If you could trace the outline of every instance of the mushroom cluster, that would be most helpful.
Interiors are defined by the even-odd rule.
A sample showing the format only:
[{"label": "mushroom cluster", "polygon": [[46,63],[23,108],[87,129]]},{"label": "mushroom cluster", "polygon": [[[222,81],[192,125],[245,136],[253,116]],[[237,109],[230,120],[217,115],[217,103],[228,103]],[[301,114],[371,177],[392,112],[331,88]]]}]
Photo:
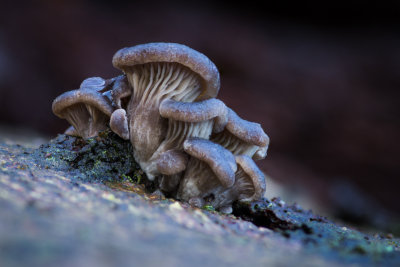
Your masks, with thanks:
[{"label": "mushroom cluster", "polygon": [[114,66],[122,71],[123,75],[107,80],[97,77],[86,79],[77,90],[68,91],[55,99],[52,106],[54,115],[67,120],[72,126],[65,133],[85,138],[92,137],[108,127],[122,138],[131,142],[134,149],[134,157],[150,180],[158,179],[160,192],[197,206],[211,205],[222,212],[230,213],[232,204],[236,200],[256,200],[265,193],[265,176],[253,161],[265,158],[269,142],[269,139],[259,124],[244,120],[222,102],[216,98],[220,87],[219,73],[215,65],[203,54],[184,45],[172,43],[150,43],[121,49],[114,56],[112,61]]}]

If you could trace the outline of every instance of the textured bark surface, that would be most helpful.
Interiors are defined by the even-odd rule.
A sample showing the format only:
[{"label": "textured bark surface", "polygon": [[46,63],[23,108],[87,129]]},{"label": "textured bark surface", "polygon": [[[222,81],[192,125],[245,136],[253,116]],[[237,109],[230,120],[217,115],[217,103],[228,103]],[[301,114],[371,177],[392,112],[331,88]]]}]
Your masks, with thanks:
[{"label": "textured bark surface", "polygon": [[353,264],[395,266],[400,264],[400,240],[391,236],[369,235],[335,223],[304,210],[297,205],[287,205],[280,199],[266,200],[250,203],[235,203],[233,215],[223,215],[214,211],[212,207],[206,206],[201,209],[193,208],[181,202],[165,198],[153,192],[158,184],[149,182],[133,160],[131,144],[106,131],[98,137],[86,140],[61,135],[38,148],[18,145],[9,141],[0,143],[0,266],[103,266],[135,265],[140,266],[275,266],[341,266]]}]

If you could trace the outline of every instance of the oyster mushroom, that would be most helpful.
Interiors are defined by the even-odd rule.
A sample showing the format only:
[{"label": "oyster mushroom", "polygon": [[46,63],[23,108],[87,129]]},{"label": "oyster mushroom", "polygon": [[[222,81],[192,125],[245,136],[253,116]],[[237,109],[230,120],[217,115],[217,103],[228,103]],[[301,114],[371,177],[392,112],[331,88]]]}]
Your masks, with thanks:
[{"label": "oyster mushroom", "polygon": [[218,190],[226,189],[234,185],[235,181],[235,173],[237,170],[237,165],[234,157],[231,152],[219,145],[208,140],[199,138],[192,138],[184,141],[184,151],[191,156],[187,165],[187,167],[177,193],[177,198],[199,206],[201,206],[210,200],[206,200],[215,194],[216,194]]},{"label": "oyster mushroom", "polygon": [[[52,107],[53,113],[59,117],[67,120],[71,124],[73,128],[68,128],[66,133],[80,136],[83,138],[87,138],[95,136],[101,131],[107,129],[109,118],[113,112],[113,108],[110,102],[100,91],[98,86],[91,86],[87,87],[83,87],[79,89],[66,92],[56,98],[53,102]],[[83,85],[87,85],[87,83],[83,83]]]},{"label": "oyster mushroom", "polygon": [[[161,173],[157,168],[157,160],[162,154],[172,149],[180,150],[183,142],[186,137],[196,136],[208,138],[211,132],[213,121],[180,121],[164,118],[160,113],[160,106],[167,99],[184,103],[205,100],[215,97],[219,90],[219,73],[215,65],[204,55],[186,46],[172,43],[149,43],[119,50],[113,57],[113,65],[124,72],[130,87],[123,88],[112,94],[114,99],[119,99],[123,96],[131,96],[126,108],[126,115],[124,118],[121,111],[115,119],[120,120],[119,124],[127,122],[129,133],[129,138],[134,148],[134,155],[135,159],[151,180]],[[126,133],[116,131],[121,137]],[[183,156],[177,156],[177,160],[181,160]],[[115,120],[113,115],[110,120]],[[111,126],[115,123],[110,121]],[[178,155],[175,153],[170,155]]]},{"label": "oyster mushroom", "polygon": [[154,154],[152,158],[156,159],[170,149],[183,150],[183,142],[189,138],[196,137],[208,139],[212,131],[213,127],[223,128],[227,120],[227,109],[224,103],[217,99],[210,99],[192,103],[176,101],[171,99],[164,100],[161,104],[159,110],[161,117],[168,119],[168,129],[164,140]]},{"label": "oyster mushroom", "polygon": [[[211,205],[222,212],[227,213],[232,213],[232,203],[237,200],[248,201],[259,199],[264,193],[266,188],[264,175],[251,158],[245,155],[234,156],[237,164],[237,170],[234,176],[234,183],[228,187],[222,184],[220,179],[216,179],[217,174],[209,164],[200,157],[192,157],[189,161],[185,175],[179,187],[177,198],[188,202],[193,205],[200,207],[204,205]],[[223,161],[218,161],[214,164],[219,164]]]},{"label": "oyster mushroom", "polygon": [[[238,168],[235,174],[234,184],[228,187],[223,185],[220,179],[209,163],[202,158],[185,151],[192,156],[188,164],[186,171],[179,188],[177,197],[184,200],[197,205],[209,204],[227,213],[231,213],[231,204],[236,200],[249,200],[256,199],[262,196],[265,191],[265,179],[264,175],[251,158],[259,159],[265,157],[269,142],[269,138],[264,132],[259,124],[243,120],[232,110],[228,108],[227,122],[225,128],[222,132],[214,134],[208,142],[217,144],[234,155]],[[215,160],[214,164],[221,164],[223,160]]]},{"label": "oyster mushroom", "polygon": [[259,124],[243,120],[223,103],[215,98],[219,90],[219,73],[214,64],[204,55],[184,45],[169,43],[149,43],[119,50],[113,57],[113,65],[123,71],[123,75],[107,80],[97,77],[88,78],[82,82],[80,89],[67,92],[56,98],[53,103],[53,112],[58,116],[66,119],[73,125],[65,132],[85,137],[90,137],[107,128],[108,121],[112,130],[124,139],[130,140],[133,146],[135,159],[146,173],[149,179],[159,178],[159,189],[163,192],[198,206],[209,204],[222,211],[229,213],[232,209],[231,204],[236,200],[252,200],[261,197],[265,190],[265,177],[253,160],[261,159],[266,156],[269,140]]},{"label": "oyster mushroom", "polygon": [[222,186],[226,187],[230,187],[234,184],[235,178],[235,173],[237,169],[237,166],[235,162],[235,159],[231,152],[223,148],[223,147],[208,140],[199,138],[191,138],[184,142],[184,151],[194,158],[198,159],[206,163],[211,169],[215,174]]},{"label": "oyster mushroom", "polygon": [[[170,99],[163,100],[159,109],[161,117],[168,119],[168,130],[165,138],[157,150],[149,161],[150,163],[147,167],[147,174],[156,176],[161,174],[161,189],[165,192],[175,191],[182,176],[180,173],[185,169],[187,160],[183,162],[187,157],[183,151],[184,141],[190,138],[196,137],[208,139],[213,129],[223,129],[227,121],[227,109],[224,103],[216,98],[189,103],[177,101]],[[166,158],[185,167],[183,168],[176,168],[174,164],[164,164]],[[159,161],[163,162],[162,166],[170,166],[170,169],[160,168]],[[166,152],[169,157],[163,157]],[[175,151],[170,155],[169,151]],[[175,159],[170,156],[176,155]]]}]

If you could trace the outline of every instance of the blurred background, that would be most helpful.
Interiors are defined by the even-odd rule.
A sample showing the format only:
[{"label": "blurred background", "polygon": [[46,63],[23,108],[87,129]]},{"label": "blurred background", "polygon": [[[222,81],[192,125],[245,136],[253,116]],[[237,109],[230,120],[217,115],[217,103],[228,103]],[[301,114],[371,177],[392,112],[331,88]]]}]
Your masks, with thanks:
[{"label": "blurred background", "polygon": [[305,2],[277,1],[266,2],[249,0],[244,2],[202,0],[191,4],[186,1],[92,1],[88,0],[50,1],[15,1],[1,0],[0,5],[0,126],[5,133],[16,127],[35,131],[50,138],[65,130],[68,124],[51,113],[51,101],[64,91],[78,88],[83,79],[94,76],[110,78],[120,74],[111,64],[112,55],[122,47],[151,42],[175,42],[185,44],[207,55],[219,68],[222,82],[219,98],[245,119],[260,123],[271,138],[271,142],[268,158],[258,163],[269,176],[269,196],[280,195],[285,199],[301,202],[328,214],[353,223],[384,227],[400,214],[400,141],[399,104],[400,96],[400,1],[381,1],[375,4],[362,1],[311,1]]}]

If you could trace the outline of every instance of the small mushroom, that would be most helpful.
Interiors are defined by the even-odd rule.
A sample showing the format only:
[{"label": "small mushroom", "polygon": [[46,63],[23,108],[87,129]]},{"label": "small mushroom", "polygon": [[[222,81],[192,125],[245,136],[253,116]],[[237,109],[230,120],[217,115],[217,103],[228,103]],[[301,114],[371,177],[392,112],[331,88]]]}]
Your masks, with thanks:
[{"label": "small mushroom", "polygon": [[[168,119],[168,129],[164,140],[149,161],[157,160],[157,158],[162,156],[167,151],[172,149],[179,150],[183,150],[184,141],[190,138],[196,137],[208,139],[213,129],[213,125],[218,127],[223,128],[227,120],[227,109],[224,103],[216,98],[190,103],[177,101],[170,99],[166,99],[161,102],[159,110],[161,117]],[[148,174],[157,175],[158,173],[165,174],[158,169],[154,169],[154,165],[148,165],[147,170],[146,168]]]},{"label": "small mushroom", "polygon": [[[265,177],[251,158],[258,159],[265,157],[269,142],[269,138],[264,132],[259,124],[246,121],[242,119],[232,110],[227,107],[228,113],[226,126],[222,132],[213,134],[208,142],[219,145],[236,156],[235,159],[238,165],[238,169],[235,174],[234,184],[229,187],[224,187],[218,180],[217,174],[210,163],[203,160],[199,157],[191,158],[188,165],[183,179],[178,192],[178,197],[184,200],[195,203],[200,203],[200,198],[205,203],[212,205],[216,208],[223,212],[229,213],[232,209],[231,204],[236,200],[247,200],[256,199],[262,196],[265,191]],[[214,164],[219,164],[221,161],[215,161]]]},{"label": "small mushroom", "polygon": [[236,190],[237,200],[249,201],[256,200],[262,197],[265,192],[266,188],[265,177],[263,173],[251,158],[245,155],[240,155],[235,157],[237,163],[239,167],[236,173],[236,180],[235,184],[232,188]]},{"label": "small mushroom", "polygon": [[221,146],[205,139],[197,138],[192,138],[184,141],[184,151],[191,156],[182,180],[179,186],[177,197],[182,200],[188,201],[193,198],[205,198],[209,195],[213,194],[215,190],[220,190],[220,188],[230,188],[235,182],[235,173],[237,169],[235,158],[232,153]]},{"label": "small mushroom", "polygon": [[264,193],[266,188],[264,175],[251,158],[245,155],[234,156],[238,167],[234,178],[234,184],[228,187],[221,184],[221,180],[216,178],[216,172],[209,163],[201,160],[201,157],[190,159],[183,179],[180,185],[177,196],[180,199],[196,205],[211,205],[222,212],[227,213],[231,213],[232,209],[232,203],[237,200],[250,201],[261,198]]},{"label": "small mushroom", "polygon": [[232,186],[234,182],[234,178],[237,167],[234,157],[231,152],[223,148],[223,147],[208,140],[199,138],[192,138],[184,141],[184,151],[193,157],[207,163],[218,178],[223,187],[228,187]]},{"label": "small mushroom", "polygon": [[[155,169],[157,158],[163,153],[174,148],[163,144],[163,148],[159,150],[161,143],[169,139],[179,139],[181,135],[186,135],[191,136],[191,131],[208,138],[210,133],[199,130],[204,126],[194,127],[198,130],[191,130],[190,124],[202,124],[203,122],[188,123],[182,122],[173,123],[169,120],[162,117],[159,110],[160,105],[166,98],[181,102],[191,102],[209,99],[217,95],[219,88],[219,73],[214,64],[204,55],[186,46],[172,43],[149,43],[119,50],[113,57],[113,65],[123,71],[129,84],[129,88],[123,86],[112,92],[113,98],[117,108],[122,107],[119,99],[130,95],[130,99],[126,107],[126,119],[129,130],[129,138],[134,148],[134,155],[135,159],[146,173],[149,179],[153,179],[158,173]],[[114,117],[122,122],[120,115]],[[212,122],[205,122],[204,124],[212,124]],[[111,120],[110,124],[115,125]]]},{"label": "small mushroom", "polygon": [[59,117],[67,120],[71,124],[73,128],[68,128],[67,133],[74,134],[86,138],[96,136],[98,132],[107,129],[109,118],[113,111],[113,108],[111,104],[105,96],[95,90],[83,90],[79,89],[66,92],[56,98],[53,102],[52,107],[53,113]]}]

